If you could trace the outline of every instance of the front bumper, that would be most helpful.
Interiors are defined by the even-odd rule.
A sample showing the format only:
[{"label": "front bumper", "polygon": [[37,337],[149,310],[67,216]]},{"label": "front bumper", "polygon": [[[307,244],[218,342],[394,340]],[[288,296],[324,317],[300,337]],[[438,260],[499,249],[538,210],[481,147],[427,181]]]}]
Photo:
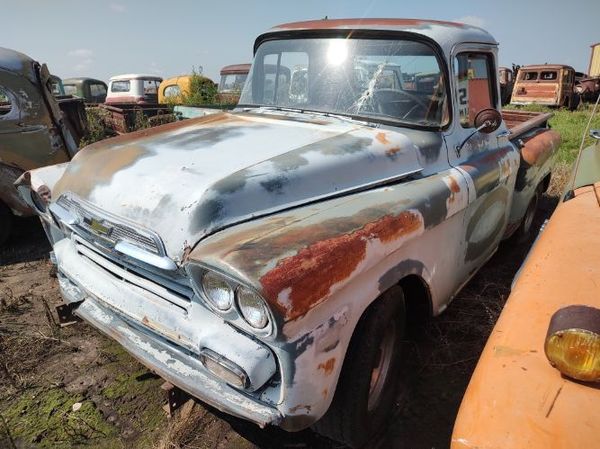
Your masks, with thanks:
[{"label": "front bumper", "polygon": [[129,352],[143,364],[150,368],[167,381],[218,409],[227,413],[252,421],[263,427],[268,424],[278,424],[281,418],[277,409],[257,401],[242,394],[231,387],[205,374],[201,363],[169,344],[156,338],[140,329],[135,327],[93,298],[88,298],[75,310],[76,314],[104,333],[116,340]]},{"label": "front bumper", "polygon": [[[233,329],[205,310],[192,304],[185,315],[180,309],[158,298],[151,292],[138,288],[112,276],[106,269],[110,264],[102,267],[79,254],[76,243],[68,238],[55,242],[54,251],[57,263],[61,291],[66,303],[80,302],[74,313],[117,341],[139,361],[171,383],[220,410],[263,426],[270,424],[279,424],[282,418],[280,412],[275,405],[263,399],[263,390],[274,389],[269,382],[277,370],[274,356],[268,348],[251,338]],[[233,361],[244,370],[254,387],[244,391],[234,388],[212,374],[201,363],[199,354],[204,347]],[[252,391],[261,387],[262,393]]]}]

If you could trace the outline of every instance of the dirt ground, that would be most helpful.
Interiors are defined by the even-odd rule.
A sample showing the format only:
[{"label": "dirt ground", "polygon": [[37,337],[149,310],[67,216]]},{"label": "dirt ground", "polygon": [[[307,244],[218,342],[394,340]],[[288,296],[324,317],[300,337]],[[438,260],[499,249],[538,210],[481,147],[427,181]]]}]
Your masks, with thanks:
[{"label": "dirt ground", "polygon": [[[166,403],[161,380],[135,361],[117,345],[83,322],[61,328],[56,323],[54,307],[62,302],[48,256],[49,246],[37,221],[31,218],[18,223],[18,230],[7,247],[0,251],[0,448],[46,448],[79,447],[122,448],[338,448],[342,446],[319,437],[310,431],[288,434],[275,428],[262,430],[250,423],[230,417],[199,403],[187,403],[173,419],[168,419],[161,407]],[[408,336],[405,353],[406,361],[395,411],[385,432],[369,445],[374,448],[440,449],[448,447],[453,424],[463,394],[482,348],[509,293],[512,280],[531,244],[531,240],[522,244],[504,243],[496,254],[467,285],[443,314]],[[556,204],[556,197],[545,197],[537,218],[536,228],[550,215]]]}]

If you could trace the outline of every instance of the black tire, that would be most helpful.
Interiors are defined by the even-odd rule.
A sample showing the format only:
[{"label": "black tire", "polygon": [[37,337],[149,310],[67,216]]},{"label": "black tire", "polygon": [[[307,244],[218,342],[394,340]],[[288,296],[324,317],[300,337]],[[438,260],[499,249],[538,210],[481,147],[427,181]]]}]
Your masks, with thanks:
[{"label": "black tire", "polygon": [[13,215],[10,209],[4,204],[0,201],[0,247],[4,244],[8,238],[11,232],[13,221]]},{"label": "black tire", "polygon": [[536,189],[532,198],[528,206],[524,216],[519,226],[515,232],[514,237],[517,242],[523,242],[528,238],[531,231],[534,219],[537,212],[539,203],[542,193],[543,187],[541,183]]},{"label": "black tire", "polygon": [[[369,307],[357,325],[351,340],[331,406],[322,419],[312,426],[316,432],[354,448],[361,447],[380,430],[390,416],[395,400],[395,395],[401,359],[400,354],[406,322],[404,296],[401,288],[396,286],[389,289]],[[387,368],[379,370],[387,374],[381,381],[373,380],[376,367],[381,366],[381,354],[391,352],[391,358],[385,358],[388,362]],[[379,394],[371,393],[372,403],[369,408],[369,400],[372,384]],[[391,350],[382,349],[382,344],[384,348],[393,345]]]},{"label": "black tire", "polygon": [[569,106],[569,110],[572,111],[578,110],[577,109],[578,107],[581,100],[581,99],[579,94],[574,94],[571,99]]}]

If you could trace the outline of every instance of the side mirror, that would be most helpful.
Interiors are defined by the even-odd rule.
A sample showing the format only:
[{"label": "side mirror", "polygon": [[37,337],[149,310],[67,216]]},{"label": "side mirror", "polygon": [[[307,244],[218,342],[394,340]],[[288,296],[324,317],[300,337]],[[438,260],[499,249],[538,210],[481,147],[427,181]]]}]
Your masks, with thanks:
[{"label": "side mirror", "polygon": [[461,150],[467,141],[474,135],[479,132],[490,134],[499,128],[502,122],[502,116],[498,111],[492,108],[484,109],[478,112],[474,120],[474,125],[476,129],[459,145],[457,145],[455,149],[457,157],[460,157]]},{"label": "side mirror", "polygon": [[484,109],[478,112],[474,120],[474,125],[477,130],[483,133],[488,134],[493,132],[499,128],[501,124],[502,120],[502,116],[497,110],[492,108],[487,108],[489,109]]}]

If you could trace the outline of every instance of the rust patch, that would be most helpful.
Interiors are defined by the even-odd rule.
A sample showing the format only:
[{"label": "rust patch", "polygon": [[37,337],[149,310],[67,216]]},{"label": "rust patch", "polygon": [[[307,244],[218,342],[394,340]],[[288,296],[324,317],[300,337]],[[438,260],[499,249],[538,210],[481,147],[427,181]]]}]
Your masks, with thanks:
[{"label": "rust patch", "polygon": [[[260,283],[266,296],[287,320],[293,320],[305,314],[325,298],[333,285],[349,277],[366,255],[367,241],[377,239],[383,243],[387,243],[418,230],[422,223],[421,217],[414,212],[405,211],[397,215],[386,215],[364,226],[356,231],[318,241],[298,251],[296,255],[283,259],[271,270],[260,278]],[[305,232],[312,232],[309,227]]]},{"label": "rust patch", "polygon": [[157,331],[169,339],[173,341],[177,341],[182,340],[181,334],[170,331],[166,329],[157,323],[151,320],[145,315],[144,315],[141,321],[146,326]]},{"label": "rust patch", "polygon": [[460,192],[461,191],[460,186],[456,180],[453,176],[448,176],[448,180],[450,191],[450,195],[448,199],[449,203],[453,203],[454,202],[456,198],[456,194]]},{"label": "rust patch", "polygon": [[388,145],[390,142],[387,138],[386,133],[382,132],[380,132],[376,134],[376,138],[380,143],[384,145]]},{"label": "rust patch", "polygon": [[306,405],[300,404],[293,407],[289,410],[292,414],[300,410],[305,410],[307,414],[310,413],[312,407],[310,405]]},{"label": "rust patch", "polygon": [[401,148],[397,146],[395,147],[390,148],[385,152],[388,157],[390,157],[394,158],[401,150]]},{"label": "rust patch", "polygon": [[325,400],[327,398],[328,394],[328,389],[326,388],[325,389],[324,388],[322,392],[322,396]]},{"label": "rust patch", "polygon": [[336,359],[334,358],[329,358],[325,363],[321,363],[318,365],[318,369],[323,371],[326,376],[330,375],[333,371],[335,364]]},{"label": "rust patch", "polygon": [[543,129],[532,137],[526,140],[525,144],[521,150],[521,154],[524,160],[530,165],[541,165],[552,155],[555,149],[559,146],[561,139],[560,134],[553,130],[547,129]]}]

